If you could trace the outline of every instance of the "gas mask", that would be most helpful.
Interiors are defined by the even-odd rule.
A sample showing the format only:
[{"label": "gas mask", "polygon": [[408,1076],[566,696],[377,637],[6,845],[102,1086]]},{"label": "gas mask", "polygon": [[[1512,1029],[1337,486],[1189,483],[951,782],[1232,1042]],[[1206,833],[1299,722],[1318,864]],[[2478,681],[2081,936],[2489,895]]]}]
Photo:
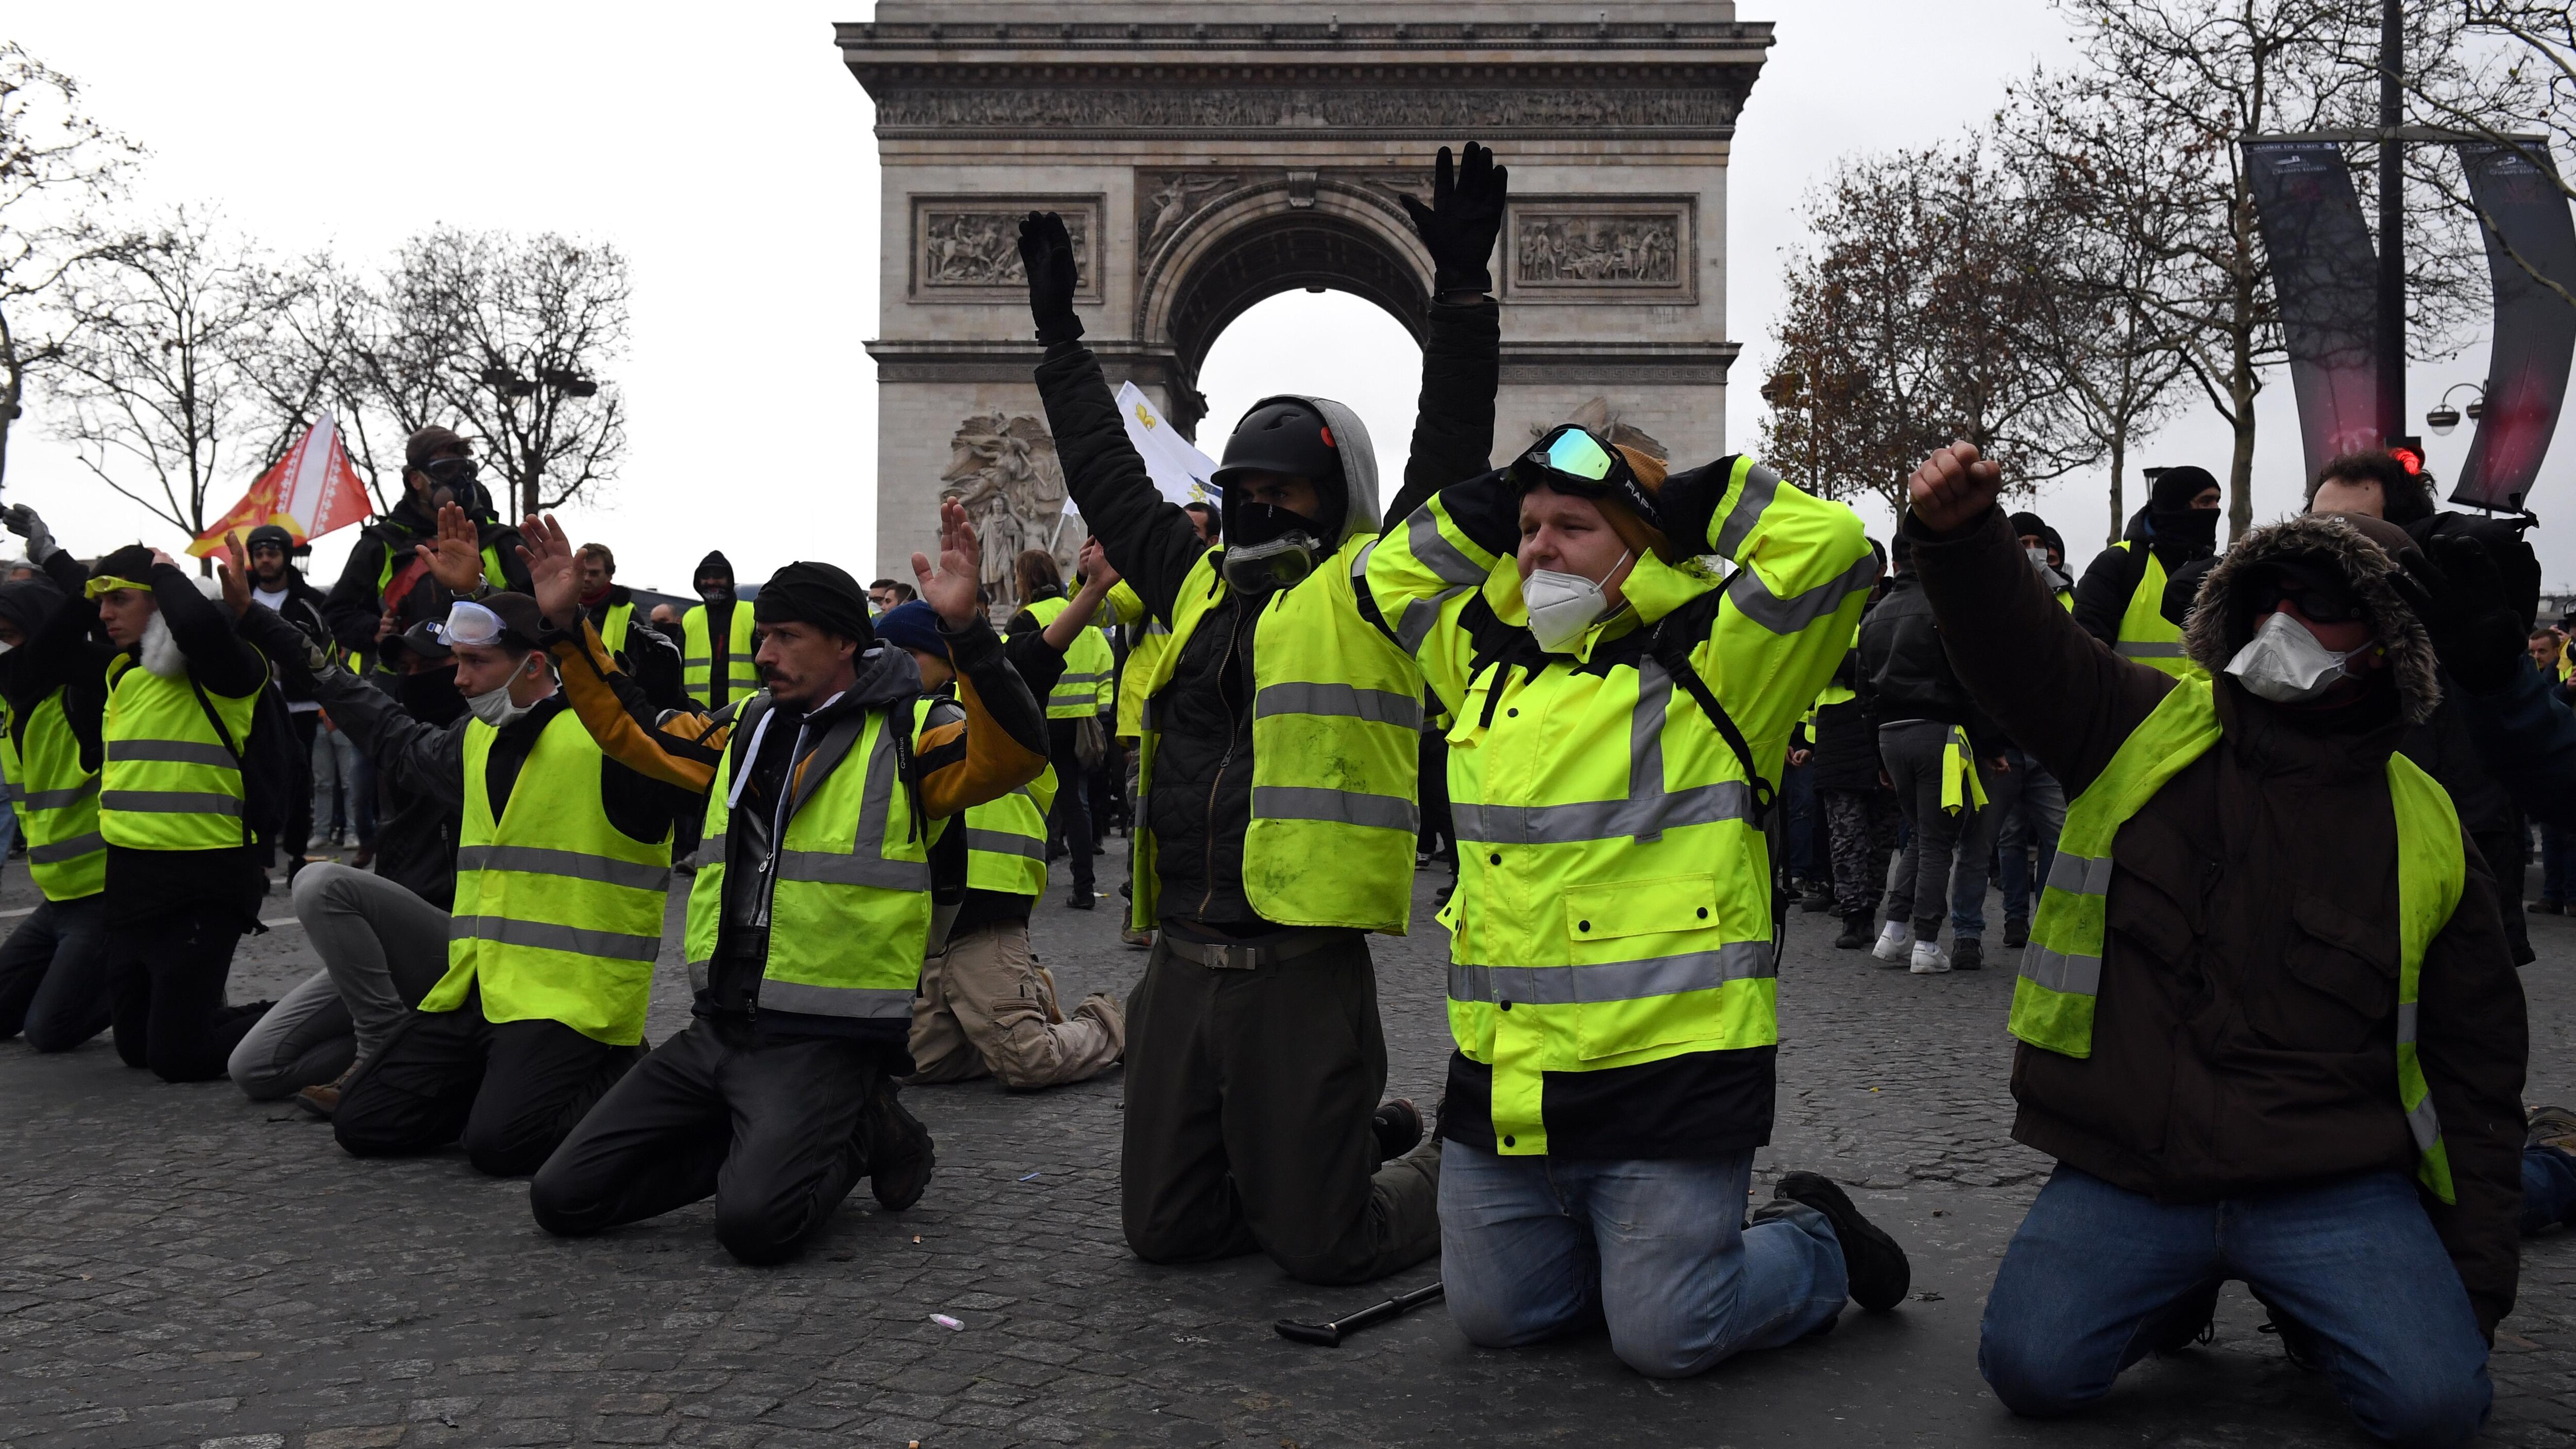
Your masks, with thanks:
[{"label": "gas mask", "polygon": [[[1582,575],[1546,569],[1534,569],[1522,583],[1522,596],[1529,613],[1531,633],[1541,648],[1550,653],[1569,653],[1591,626],[1611,611],[1603,584]],[[1615,575],[1631,556],[1626,551],[1604,577]]]},{"label": "gas mask", "polygon": [[1294,586],[1313,571],[1317,557],[1327,551],[1315,534],[1316,524],[1305,516],[1273,505],[1246,503],[1238,507],[1228,525],[1229,544],[1222,558],[1222,574],[1229,588],[1256,595]]},{"label": "gas mask", "polygon": [[2380,646],[2375,638],[2349,651],[2337,652],[2324,646],[2311,631],[2287,613],[2276,612],[2268,616],[2247,644],[2224,666],[2247,690],[2273,703],[2294,704],[2316,699],[2347,675],[2346,660]]}]

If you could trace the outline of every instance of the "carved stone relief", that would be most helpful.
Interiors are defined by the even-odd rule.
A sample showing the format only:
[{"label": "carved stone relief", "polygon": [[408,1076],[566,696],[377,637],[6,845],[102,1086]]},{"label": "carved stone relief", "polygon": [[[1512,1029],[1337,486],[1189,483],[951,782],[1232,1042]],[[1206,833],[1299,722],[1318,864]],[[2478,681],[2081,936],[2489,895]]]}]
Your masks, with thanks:
[{"label": "carved stone relief", "polygon": [[1080,522],[1062,515],[1067,489],[1053,438],[1043,421],[1035,417],[986,414],[964,418],[953,437],[951,462],[940,477],[941,497],[958,499],[977,528],[982,552],[981,579],[999,606],[1020,606],[1012,565],[1021,550],[1035,548],[1052,552],[1064,573],[1071,570],[1087,532]]},{"label": "carved stone relief", "polygon": [[1017,250],[1020,221],[1031,211],[1053,211],[1062,215],[1076,251],[1078,297],[1087,302],[1099,301],[1098,219],[1100,204],[1098,197],[915,197],[913,201],[913,293],[916,301],[953,297],[959,300],[1026,296],[1025,271]]},{"label": "carved stone relief", "polygon": [[1506,236],[1510,252],[1507,269],[1511,293],[1530,301],[1582,301],[1691,300],[1694,292],[1694,208],[1690,199],[1541,199],[1514,203]]},{"label": "carved stone relief", "polygon": [[1240,187],[1246,178],[1240,173],[1140,171],[1136,176],[1138,265],[1141,272],[1147,258],[1180,233],[1185,224],[1213,204],[1217,198]]},{"label": "carved stone relief", "polygon": [[1428,200],[1433,174],[1427,169],[1408,167],[1354,167],[1348,168],[1193,171],[1140,170],[1136,175],[1137,227],[1136,271],[1150,273],[1157,258],[1201,217],[1254,188],[1285,186],[1291,209],[1310,209],[1319,188],[1329,186],[1356,188],[1400,217],[1399,195],[1407,192]]},{"label": "carved stone relief", "polygon": [[1035,134],[1062,128],[1102,129],[1387,128],[1487,134],[1518,128],[1646,128],[1706,131],[1732,127],[1742,98],[1727,86],[1536,91],[1523,88],[1406,90],[1264,87],[1202,89],[1195,85],[1156,89],[1065,88],[892,90],[878,99],[879,131],[993,128]]}]

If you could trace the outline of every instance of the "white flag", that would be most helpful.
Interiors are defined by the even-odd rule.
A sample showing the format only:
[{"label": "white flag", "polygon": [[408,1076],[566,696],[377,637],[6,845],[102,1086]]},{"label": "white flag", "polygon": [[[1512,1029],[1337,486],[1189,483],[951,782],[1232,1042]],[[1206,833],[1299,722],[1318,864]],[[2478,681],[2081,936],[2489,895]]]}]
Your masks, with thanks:
[{"label": "white flag", "polygon": [[1221,491],[1211,480],[1216,464],[1161,417],[1145,394],[1131,381],[1122,385],[1116,399],[1129,438],[1163,496],[1173,504],[1204,503],[1215,504],[1221,501]]}]

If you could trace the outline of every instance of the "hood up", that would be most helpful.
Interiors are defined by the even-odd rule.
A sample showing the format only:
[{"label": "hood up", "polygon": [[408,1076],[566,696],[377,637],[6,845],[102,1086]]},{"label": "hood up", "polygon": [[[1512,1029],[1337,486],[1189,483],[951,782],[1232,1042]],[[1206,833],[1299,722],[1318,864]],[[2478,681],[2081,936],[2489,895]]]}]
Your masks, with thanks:
[{"label": "hood up", "polygon": [[734,569],[725,555],[720,551],[710,551],[699,563],[690,578],[693,588],[697,579],[713,574],[721,574],[729,588],[737,584]]},{"label": "hood up", "polygon": [[2375,520],[2335,515],[2304,515],[2250,531],[2217,561],[2201,584],[2185,627],[2183,643],[2186,654],[2216,676],[2223,676],[2227,662],[2250,641],[2258,621],[2250,617],[2249,578],[2263,564],[2295,558],[2333,570],[2345,580],[2368,613],[2379,640],[2386,648],[2404,719],[2417,724],[2430,717],[2441,698],[2436,655],[2427,631],[2394,586],[2404,552],[2412,548],[2402,530]]},{"label": "hood up", "polygon": [[[1295,394],[1264,396],[1246,414],[1278,401],[1293,401],[1315,409],[1329,428],[1341,468],[1344,491],[1344,512],[1339,526],[1321,543],[1327,552],[1336,550],[1355,533],[1377,533],[1380,515],[1377,461],[1366,427],[1357,414],[1343,404],[1324,398]],[[1229,492],[1223,511],[1226,537],[1234,535],[1233,502]]]}]

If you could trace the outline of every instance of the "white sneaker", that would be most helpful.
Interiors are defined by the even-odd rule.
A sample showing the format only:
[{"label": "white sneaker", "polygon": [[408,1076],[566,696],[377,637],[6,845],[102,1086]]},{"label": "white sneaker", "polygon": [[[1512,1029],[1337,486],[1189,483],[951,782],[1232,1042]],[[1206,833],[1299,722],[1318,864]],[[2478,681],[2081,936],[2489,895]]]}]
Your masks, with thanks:
[{"label": "white sneaker", "polygon": [[1895,964],[1904,960],[1912,935],[1910,923],[1903,921],[1889,921],[1884,924],[1882,932],[1872,951],[1873,956],[1881,962]]},{"label": "white sneaker", "polygon": [[1941,951],[1936,942],[1929,940],[1920,940],[1913,944],[1909,971],[1913,974],[1933,974],[1949,972],[1952,968],[1947,955]]}]

